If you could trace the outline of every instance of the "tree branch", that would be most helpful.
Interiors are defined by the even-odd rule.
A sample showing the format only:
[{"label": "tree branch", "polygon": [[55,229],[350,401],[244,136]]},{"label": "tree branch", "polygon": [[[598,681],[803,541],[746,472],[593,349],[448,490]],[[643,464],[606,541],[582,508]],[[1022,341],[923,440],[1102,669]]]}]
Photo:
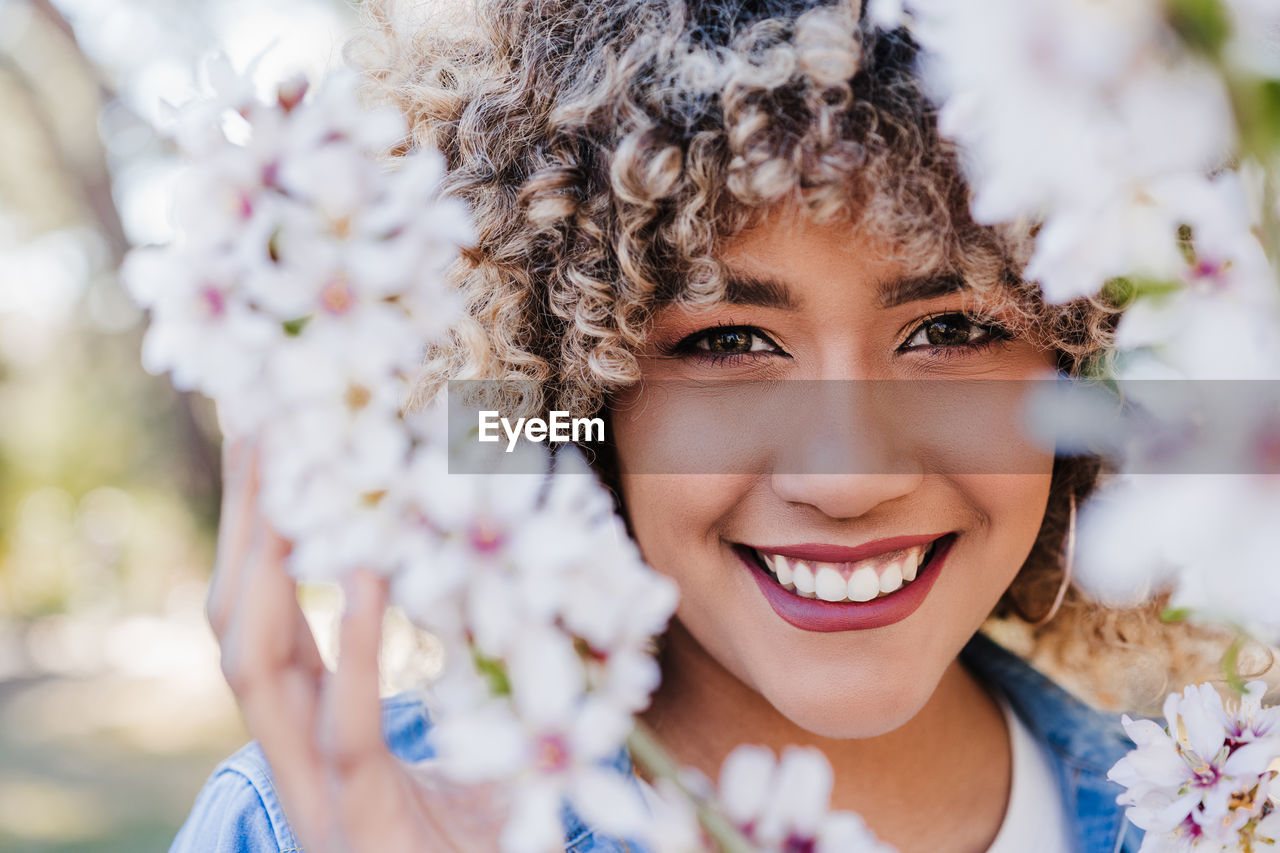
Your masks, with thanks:
[{"label": "tree branch", "polygon": [[[129,244],[114,198],[110,173],[106,161],[105,151],[98,146],[92,168],[88,173],[75,167],[58,144],[56,134],[52,133],[53,124],[47,118],[47,112],[34,95],[34,90],[27,86],[33,94],[32,101],[40,115],[41,124],[48,129],[52,149],[57,153],[66,173],[72,176],[79,187],[85,204],[108,243],[115,262],[121,260]],[[77,58],[83,72],[97,87],[101,105],[116,100],[116,94],[103,80],[96,67],[85,54],[69,21],[49,0],[28,0],[38,17],[67,40]]]}]

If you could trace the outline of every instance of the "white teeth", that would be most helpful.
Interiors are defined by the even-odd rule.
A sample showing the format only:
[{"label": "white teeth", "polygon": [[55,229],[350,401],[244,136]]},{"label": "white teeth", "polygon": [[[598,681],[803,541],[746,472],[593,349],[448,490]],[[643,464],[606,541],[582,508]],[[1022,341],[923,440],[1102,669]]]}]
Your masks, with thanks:
[{"label": "white teeth", "polygon": [[815,577],[815,590],[817,597],[825,601],[834,602],[845,600],[848,587],[843,577],[836,569],[829,567],[821,567]]},{"label": "white teeth", "polygon": [[912,548],[905,556],[901,563],[901,575],[904,582],[915,581],[921,560],[925,550],[921,548]]},{"label": "white teeth", "polygon": [[880,592],[880,580],[875,570],[870,567],[864,567],[852,573],[847,583],[847,593],[850,600],[857,602],[863,602],[873,600]]},{"label": "white teeth", "polygon": [[789,586],[794,584],[794,573],[787,559],[781,555],[774,555],[770,562],[770,558],[766,557],[766,563],[771,566],[780,583],[784,586]]},{"label": "white teeth", "polygon": [[845,579],[848,564],[812,562],[787,558],[779,554],[756,553],[766,569],[773,574],[780,585],[802,597],[811,599],[816,598],[830,602],[850,601],[865,602],[896,592],[905,584],[914,581],[922,564],[931,553],[932,543],[927,546],[918,546],[907,549],[890,563],[864,564]]},{"label": "white teeth", "polygon": [[793,567],[793,581],[798,591],[803,594],[809,594],[805,597],[812,597],[816,590],[816,584],[814,575],[809,565],[802,561],[796,561]]},{"label": "white teeth", "polygon": [[[900,563],[895,562],[890,564],[879,578],[879,592],[887,594],[895,591],[901,587],[904,581],[904,575]],[[915,565],[908,554],[907,562]]]}]

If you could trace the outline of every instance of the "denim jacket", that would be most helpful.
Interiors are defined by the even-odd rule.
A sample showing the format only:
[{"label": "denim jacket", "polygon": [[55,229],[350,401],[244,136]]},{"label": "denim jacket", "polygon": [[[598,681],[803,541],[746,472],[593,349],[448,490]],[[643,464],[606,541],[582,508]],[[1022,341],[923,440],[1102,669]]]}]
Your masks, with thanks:
[{"label": "denim jacket", "polygon": [[[1117,721],[1084,705],[1016,656],[979,634],[964,648],[962,659],[972,672],[1002,694],[1036,739],[1047,746],[1068,815],[1072,817],[1076,853],[1138,853],[1142,832],[1128,823],[1115,799],[1121,788],[1105,779],[1107,771],[1131,746]],[[172,844],[170,853],[304,853],[284,815],[266,759],[256,744],[250,744],[220,764],[197,797],[193,810]],[[429,724],[425,709],[417,698],[405,695],[383,701],[383,735],[391,751],[406,762],[430,758],[427,736]],[[640,846],[596,833],[569,810],[565,810],[566,853],[640,853]],[[625,753],[618,758],[618,766],[630,775],[633,771]]]}]

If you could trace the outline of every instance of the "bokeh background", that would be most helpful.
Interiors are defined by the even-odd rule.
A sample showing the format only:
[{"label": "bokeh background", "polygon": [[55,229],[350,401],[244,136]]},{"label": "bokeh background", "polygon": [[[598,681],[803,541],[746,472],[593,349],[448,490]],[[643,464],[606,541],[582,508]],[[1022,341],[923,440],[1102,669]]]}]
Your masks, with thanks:
[{"label": "bokeh background", "polygon": [[[168,104],[182,103],[198,91],[200,59],[216,48],[242,66],[264,51],[264,78],[298,69],[316,74],[337,61],[358,9],[341,0],[0,0],[0,851],[164,851],[212,767],[247,738],[220,674],[215,644],[203,618],[204,588],[212,560],[219,490],[217,429],[206,401],[174,392],[165,378],[145,375],[138,361],[143,318],[119,287],[114,271],[127,246],[167,239],[166,191],[176,167],[171,150],[152,130]],[[311,611],[320,621],[337,606],[318,591]]]}]

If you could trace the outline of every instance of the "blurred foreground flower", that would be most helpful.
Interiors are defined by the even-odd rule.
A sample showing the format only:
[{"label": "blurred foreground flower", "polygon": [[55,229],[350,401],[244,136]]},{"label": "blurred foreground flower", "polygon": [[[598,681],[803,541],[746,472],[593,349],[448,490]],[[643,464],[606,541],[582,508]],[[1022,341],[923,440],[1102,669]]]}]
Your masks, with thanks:
[{"label": "blurred foreground flower", "polygon": [[[767,748],[746,745],[737,747],[722,764],[718,795],[708,779],[690,770],[660,778],[645,797],[650,811],[658,819],[646,839],[653,853],[689,853],[708,849],[709,835],[698,826],[699,810],[712,813],[713,820],[703,820],[709,828],[720,828],[718,849],[732,853],[892,853],[893,848],[878,841],[859,816],[851,812],[828,810],[834,779],[831,767],[819,749],[788,747],[779,759]],[[643,755],[646,741],[642,738],[638,745]]]},{"label": "blurred foreground flower", "polygon": [[[964,5],[941,0],[876,0],[870,13],[883,27],[904,23],[923,48],[922,73],[939,101],[941,131],[957,142],[973,189],[972,211],[978,222],[1036,225],[1033,256],[1024,272],[1053,303],[1091,297],[1125,308],[1115,329],[1118,359],[1092,367],[1101,378],[1127,380],[1280,380],[1280,211],[1280,124],[1273,119],[1280,107],[1280,50],[1274,38],[1280,18],[1274,3],[1239,0],[986,0]],[[1280,509],[1280,422],[1266,406],[1245,406],[1170,423],[1173,428],[1134,435],[1119,457],[1119,476],[1106,483],[1081,515],[1079,580],[1085,589],[1110,602],[1131,603],[1167,591],[1177,611],[1250,630],[1268,641],[1280,640],[1278,573],[1270,540]],[[1178,465],[1224,440],[1214,423],[1253,436],[1247,460],[1181,474]]]},{"label": "blurred foreground flower", "polygon": [[[1050,303],[1091,297],[1125,309],[1116,327],[1116,363],[1091,366],[1103,380],[1280,380],[1280,122],[1280,46],[1276,41],[1280,6],[1256,0],[989,0],[960,4],[942,0],[870,0],[869,15],[883,29],[905,24],[923,49],[922,70],[938,101],[940,130],[957,143],[973,190],[972,213],[980,223],[1034,225],[1034,250],[1023,275],[1038,282]],[[1167,420],[1163,429],[1130,434],[1118,457],[1120,471],[1081,512],[1079,579],[1086,590],[1107,601],[1130,604],[1167,592],[1172,611],[1222,623],[1280,642],[1280,584],[1272,539],[1280,509],[1280,421],[1269,406],[1246,404],[1227,412]],[[1280,836],[1270,794],[1277,748],[1274,711],[1260,709],[1262,685],[1253,683],[1233,717],[1207,686],[1169,697],[1167,729],[1125,719],[1138,748],[1111,772],[1127,789],[1132,822],[1149,830],[1142,851],[1256,850]],[[1241,435],[1246,458],[1194,473],[1169,473],[1223,440],[1223,429]],[[1069,414],[1085,433],[1098,429],[1084,410]],[[1159,421],[1161,390],[1148,395]]]},{"label": "blurred foreground flower", "polygon": [[761,747],[742,746],[736,749],[726,760],[721,770],[720,797],[725,813],[744,834],[764,850],[780,852],[810,850],[820,853],[839,853],[852,850],[870,853],[888,853],[891,849],[877,842],[860,817],[848,812],[827,812],[834,780],[831,768],[820,751],[812,748],[790,747],[776,760],[770,751]]}]

